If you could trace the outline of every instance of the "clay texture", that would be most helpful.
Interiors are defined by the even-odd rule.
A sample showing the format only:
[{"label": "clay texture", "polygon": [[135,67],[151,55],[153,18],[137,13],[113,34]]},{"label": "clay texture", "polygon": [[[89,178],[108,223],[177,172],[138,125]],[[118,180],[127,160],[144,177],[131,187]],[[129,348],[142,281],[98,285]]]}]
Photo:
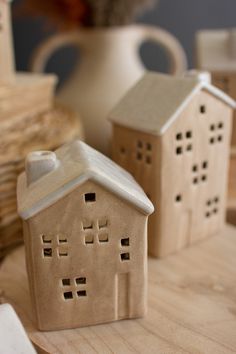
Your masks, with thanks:
[{"label": "clay texture", "polygon": [[[26,161],[26,172],[20,176],[18,184],[18,210],[24,221],[24,231],[27,265],[32,299],[34,306],[38,328],[42,330],[52,330],[78,327],[128,318],[141,317],[146,313],[147,251],[147,219],[149,214],[153,212],[153,206],[143,191],[129,174],[107,158],[80,141],[76,141],[59,149],[55,153],[47,152],[39,152],[31,154]],[[35,162],[38,166],[38,177],[36,167]],[[32,163],[34,168],[29,168]],[[48,163],[51,157],[52,163]]]},{"label": "clay texture", "polygon": [[155,206],[156,212],[150,217],[149,228],[149,253],[157,257],[164,257],[211,235],[218,233],[222,228],[224,221],[224,217],[231,122],[235,102],[208,82],[207,75],[200,75],[201,81],[193,72],[185,77],[178,78],[165,75],[149,73],[144,76],[134,88],[130,90],[113,111],[110,116],[113,126],[113,159],[119,164],[133,174]]}]

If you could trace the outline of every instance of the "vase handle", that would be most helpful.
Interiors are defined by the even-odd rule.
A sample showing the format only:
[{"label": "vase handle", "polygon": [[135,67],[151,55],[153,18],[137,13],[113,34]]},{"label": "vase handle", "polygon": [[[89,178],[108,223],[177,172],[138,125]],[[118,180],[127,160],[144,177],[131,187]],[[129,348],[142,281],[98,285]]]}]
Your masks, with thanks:
[{"label": "vase handle", "polygon": [[167,31],[163,29],[158,27],[142,25],[138,25],[136,29],[140,31],[140,45],[146,41],[151,41],[158,44],[160,46],[165,50],[169,59],[170,65],[169,73],[174,75],[183,73],[187,68],[187,58],[184,50],[177,38]]},{"label": "vase handle", "polygon": [[33,72],[41,73],[45,71],[45,68],[48,61],[53,54],[54,52],[63,47],[69,45],[73,45],[78,46],[80,43],[80,36],[78,36],[78,32],[65,32],[67,33],[62,33],[56,34],[50,37],[41,43],[34,51],[30,61],[30,70]]}]

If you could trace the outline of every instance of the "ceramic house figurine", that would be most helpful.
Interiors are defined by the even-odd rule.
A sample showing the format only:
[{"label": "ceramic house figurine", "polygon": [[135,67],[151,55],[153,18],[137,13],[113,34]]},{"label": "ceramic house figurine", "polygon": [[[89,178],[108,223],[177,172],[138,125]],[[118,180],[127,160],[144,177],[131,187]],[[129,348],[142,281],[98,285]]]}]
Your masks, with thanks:
[{"label": "ceramic house figurine", "polygon": [[36,352],[33,347],[33,346],[28,338],[22,325],[19,319],[11,305],[7,304],[2,304],[0,307],[0,353],[5,354],[20,354],[18,353],[27,354],[36,354]]},{"label": "ceramic house figurine", "polygon": [[10,0],[0,0],[0,76],[1,80],[6,81],[12,79],[14,71],[14,66],[13,51],[11,38],[12,38],[11,28],[10,21],[10,10],[9,6]]},{"label": "ceramic house figurine", "polygon": [[197,74],[193,72],[186,77],[179,78],[161,74],[147,73],[126,95],[114,109],[110,116],[113,126],[113,159],[132,174],[141,185],[158,210],[151,216],[149,224],[149,253],[155,256],[163,257],[183,248],[220,230],[224,220],[225,196],[228,163],[229,145],[231,130],[231,118],[236,103],[224,93],[210,84],[210,78],[208,73]]},{"label": "ceramic house figurine", "polygon": [[148,215],[153,212],[153,206],[133,177],[110,160],[81,141],[76,141],[62,147],[55,152],[32,152],[26,160],[26,170],[18,179],[18,204],[19,214],[23,218],[27,265],[32,298],[39,330],[55,330],[90,325],[127,318],[144,316],[146,309],[147,252],[146,232]]},{"label": "ceramic house figurine", "polygon": [[[235,99],[236,99],[236,28],[232,29],[206,30],[199,31],[196,35],[196,51],[197,67],[201,70],[211,71],[213,84]],[[233,125],[232,144],[236,150],[236,111],[234,114]]]}]

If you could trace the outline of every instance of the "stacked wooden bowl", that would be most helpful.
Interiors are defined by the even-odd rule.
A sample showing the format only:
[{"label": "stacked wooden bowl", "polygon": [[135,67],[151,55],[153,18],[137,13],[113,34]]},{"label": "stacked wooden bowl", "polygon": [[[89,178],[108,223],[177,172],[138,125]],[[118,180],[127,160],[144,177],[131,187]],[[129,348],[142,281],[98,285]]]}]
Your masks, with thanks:
[{"label": "stacked wooden bowl", "polygon": [[[0,88],[0,259],[12,248],[22,241],[22,229],[21,222],[17,214],[16,195],[16,188],[17,178],[19,174],[24,168],[24,161],[26,156],[30,151],[37,150],[53,150],[65,143],[78,137],[81,138],[82,130],[77,116],[68,109],[53,103],[53,88],[56,81],[46,82],[51,88],[44,84],[38,91],[38,96],[36,90],[33,98],[32,94],[34,86],[40,82],[37,78],[28,91],[19,89],[18,95],[14,95],[14,100],[11,100],[10,90]],[[21,99],[25,106],[26,101],[25,96],[29,98],[27,107],[20,106]],[[16,92],[16,84],[13,89],[14,93]]]}]

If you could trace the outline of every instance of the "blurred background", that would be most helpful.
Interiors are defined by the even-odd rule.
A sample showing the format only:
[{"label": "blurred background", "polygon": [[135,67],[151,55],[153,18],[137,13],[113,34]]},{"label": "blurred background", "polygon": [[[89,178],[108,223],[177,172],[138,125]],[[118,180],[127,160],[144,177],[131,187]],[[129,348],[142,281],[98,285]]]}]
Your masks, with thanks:
[{"label": "blurred background", "polygon": [[[160,26],[174,34],[181,42],[187,54],[190,68],[194,66],[194,34],[198,29],[230,27],[236,26],[236,0],[179,0],[175,1],[171,0],[159,0],[155,6],[137,19],[137,22],[150,24]],[[16,13],[16,9],[23,0],[15,0],[13,4],[13,13],[14,17],[13,26],[17,70],[27,70],[29,66],[30,57],[35,47],[45,38],[54,32],[46,27],[43,19],[19,17]],[[53,56],[48,64],[47,71],[57,73],[62,80],[67,76],[74,65],[78,54],[73,48],[68,48],[59,51]],[[166,62],[164,52],[156,46],[150,43],[144,43],[140,50],[142,59],[148,69],[166,72]]]}]

